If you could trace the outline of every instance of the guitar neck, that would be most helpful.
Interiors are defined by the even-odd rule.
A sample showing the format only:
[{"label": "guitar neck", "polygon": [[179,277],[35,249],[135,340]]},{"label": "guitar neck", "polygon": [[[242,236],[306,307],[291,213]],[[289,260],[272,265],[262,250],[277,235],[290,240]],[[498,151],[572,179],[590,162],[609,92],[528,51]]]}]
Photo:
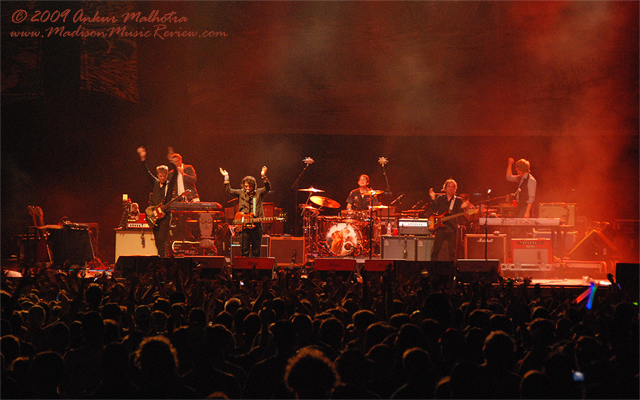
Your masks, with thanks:
[{"label": "guitar neck", "polygon": [[258,222],[262,222],[276,220],[283,219],[279,217],[260,217],[258,218],[253,218],[237,219],[233,221],[233,224],[248,224]]}]

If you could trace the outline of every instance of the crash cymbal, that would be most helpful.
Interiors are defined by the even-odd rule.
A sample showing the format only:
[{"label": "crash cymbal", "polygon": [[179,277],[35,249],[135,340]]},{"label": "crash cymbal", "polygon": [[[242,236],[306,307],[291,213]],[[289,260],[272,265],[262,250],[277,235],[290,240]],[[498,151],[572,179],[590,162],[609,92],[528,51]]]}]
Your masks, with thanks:
[{"label": "crash cymbal", "polygon": [[372,195],[379,195],[384,193],[384,190],[373,190],[373,189],[368,192],[368,193]]},{"label": "crash cymbal", "polygon": [[300,191],[311,192],[315,193],[324,192],[324,190],[319,189],[312,187],[308,187],[310,188],[302,189],[297,190]]},{"label": "crash cymbal", "polygon": [[388,209],[389,207],[385,205],[378,205],[370,207],[375,210],[380,209]]},{"label": "crash cymbal", "polygon": [[338,202],[327,197],[319,196],[311,196],[309,200],[317,205],[330,208],[338,208],[341,206]]}]

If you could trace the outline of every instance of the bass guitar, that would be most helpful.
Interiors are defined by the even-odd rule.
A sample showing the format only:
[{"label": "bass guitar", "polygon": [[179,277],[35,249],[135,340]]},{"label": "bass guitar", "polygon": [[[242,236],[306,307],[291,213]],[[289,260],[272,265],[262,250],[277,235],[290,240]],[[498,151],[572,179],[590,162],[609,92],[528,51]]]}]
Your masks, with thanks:
[{"label": "bass guitar", "polygon": [[438,229],[444,226],[444,222],[451,219],[456,218],[463,215],[473,215],[479,211],[476,209],[470,209],[460,213],[449,215],[447,216],[448,212],[436,215],[432,215],[428,217],[429,225],[428,229],[432,232],[434,232]]},{"label": "bass guitar", "polygon": [[185,196],[190,194],[193,190],[189,189],[184,192],[178,196],[174,198],[165,204],[161,203],[157,205],[147,207],[145,211],[147,223],[152,227],[156,226],[158,221],[164,218],[166,215],[165,211],[176,201]]},{"label": "bass guitar", "polygon": [[256,218],[253,213],[244,214],[241,212],[237,212],[232,223],[235,227],[235,232],[237,233],[241,232],[245,229],[251,229],[255,228],[255,223],[274,221],[285,221],[284,214],[282,214],[278,217],[264,217]]}]

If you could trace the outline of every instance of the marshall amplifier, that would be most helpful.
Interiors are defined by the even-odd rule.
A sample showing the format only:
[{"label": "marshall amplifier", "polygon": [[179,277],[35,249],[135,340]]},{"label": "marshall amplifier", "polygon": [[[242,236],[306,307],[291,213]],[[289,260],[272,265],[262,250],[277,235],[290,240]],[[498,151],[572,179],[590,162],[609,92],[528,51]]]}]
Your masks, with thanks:
[{"label": "marshall amplifier", "polygon": [[394,260],[421,261],[431,261],[431,252],[433,247],[434,237],[396,236],[383,235],[381,241],[382,241],[381,250],[381,256],[383,259]]},{"label": "marshall amplifier", "polygon": [[494,235],[496,234],[490,234],[486,236],[483,234],[467,234],[465,237],[465,259],[485,259],[485,242],[487,246],[487,259],[498,259],[500,263],[505,263],[507,259],[506,234]]},{"label": "marshall amplifier", "polygon": [[430,235],[431,233],[429,230],[430,223],[428,219],[399,219],[398,226],[398,235]]}]

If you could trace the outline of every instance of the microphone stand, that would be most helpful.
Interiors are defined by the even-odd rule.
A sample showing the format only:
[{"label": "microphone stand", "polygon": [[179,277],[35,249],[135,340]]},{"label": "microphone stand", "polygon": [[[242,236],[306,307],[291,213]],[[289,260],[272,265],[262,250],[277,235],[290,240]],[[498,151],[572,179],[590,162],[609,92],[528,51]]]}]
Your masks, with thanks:
[{"label": "microphone stand", "polygon": [[302,161],[305,162],[305,166],[293,184],[291,188],[291,189],[295,191],[294,198],[295,203],[294,208],[295,209],[296,209],[295,215],[294,226],[294,237],[298,229],[298,215],[297,211],[298,203],[298,188],[299,182],[304,173],[310,164],[310,163],[305,161],[306,159]]}]

